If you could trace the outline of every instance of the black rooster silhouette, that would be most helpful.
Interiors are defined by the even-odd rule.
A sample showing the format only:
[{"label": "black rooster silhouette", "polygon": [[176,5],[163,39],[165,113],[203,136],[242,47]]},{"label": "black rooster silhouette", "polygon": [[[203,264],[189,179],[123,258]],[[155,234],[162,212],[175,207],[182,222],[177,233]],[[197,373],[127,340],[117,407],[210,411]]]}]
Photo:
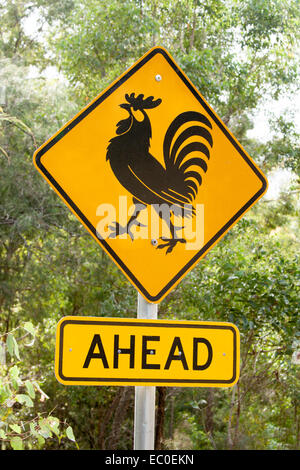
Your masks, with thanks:
[{"label": "black rooster silhouette", "polygon": [[[110,163],[113,173],[124,188],[132,194],[135,209],[127,224],[123,226],[116,222],[109,226],[112,238],[124,233],[128,233],[133,241],[133,235],[130,229],[133,225],[144,226],[137,221],[138,214],[149,205],[152,205],[162,219],[167,223],[170,230],[171,238],[161,237],[162,243],[157,245],[157,249],[167,248],[166,253],[170,253],[178,242],[186,243],[185,239],[176,237],[176,230],[184,228],[175,226],[172,222],[172,217],[180,215],[184,212],[184,217],[191,217],[195,215],[195,209],[192,204],[202,182],[201,172],[207,172],[207,161],[210,157],[209,147],[202,142],[196,140],[196,136],[202,137],[212,148],[213,142],[209,129],[213,128],[210,122],[203,114],[193,111],[184,112],[178,115],[170,125],[165,135],[163,145],[164,166],[149,153],[150,141],[152,134],[151,123],[145,110],[152,109],[160,105],[162,101],[160,98],[155,100],[153,96],[144,99],[144,94],[139,94],[136,98],[135,93],[125,95],[126,103],[120,104],[130,115],[117,123],[116,136],[109,140],[106,158]],[[166,218],[165,211],[157,211],[157,207],[163,204],[169,206],[170,212]],[[190,127],[185,127],[180,133],[176,134],[179,128],[187,123],[191,123]],[[192,136],[193,140],[184,146],[185,141]],[[195,152],[199,153],[207,159],[194,156]]]}]

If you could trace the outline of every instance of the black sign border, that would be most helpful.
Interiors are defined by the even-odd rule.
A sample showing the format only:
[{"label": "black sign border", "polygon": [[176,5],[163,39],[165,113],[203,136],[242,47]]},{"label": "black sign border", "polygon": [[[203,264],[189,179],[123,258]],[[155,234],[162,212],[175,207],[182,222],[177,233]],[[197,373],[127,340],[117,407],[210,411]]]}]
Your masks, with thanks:
[{"label": "black sign border", "polygon": [[[150,321],[136,320],[131,321],[94,319],[81,320],[67,318],[59,324],[57,333],[59,336],[58,350],[55,351],[58,356],[58,366],[57,370],[58,378],[65,382],[84,382],[87,384],[90,382],[97,383],[102,385],[109,384],[122,385],[122,383],[142,384],[146,383],[150,385],[154,383],[158,384],[193,384],[197,387],[197,384],[204,384],[214,386],[218,384],[226,386],[234,384],[239,374],[237,367],[237,359],[238,341],[236,329],[230,324],[212,324],[186,323],[174,322],[166,323],[162,320]],[[147,379],[109,378],[95,377],[91,378],[73,377],[66,377],[63,373],[63,353],[64,327],[69,324],[94,325],[107,325],[119,327],[126,326],[160,327],[210,329],[230,329],[233,333],[233,374],[231,379],[225,380],[217,380],[175,379]],[[75,383],[66,385],[77,385]]]},{"label": "black sign border", "polygon": [[[197,261],[234,223],[265,191],[267,187],[267,181],[249,158],[241,147],[230,134],[223,124],[206,103],[198,92],[163,48],[157,47],[151,50],[126,73],[83,111],[35,154],[35,161],[37,166],[44,175],[56,189],[62,197],[72,208],[77,215],[89,229],[104,248],[127,275],[132,282],[143,295],[151,302],[159,302],[162,297],[171,289]],[[165,286],[157,295],[153,296],[149,293],[104,239],[98,238],[96,229],[67,194],[45,167],[42,162],[42,156],[71,130],[75,126],[142,67],[146,63],[158,53],[162,55],[210,116],[230,141],[235,148],[257,176],[262,181],[262,187],[202,248]]]}]

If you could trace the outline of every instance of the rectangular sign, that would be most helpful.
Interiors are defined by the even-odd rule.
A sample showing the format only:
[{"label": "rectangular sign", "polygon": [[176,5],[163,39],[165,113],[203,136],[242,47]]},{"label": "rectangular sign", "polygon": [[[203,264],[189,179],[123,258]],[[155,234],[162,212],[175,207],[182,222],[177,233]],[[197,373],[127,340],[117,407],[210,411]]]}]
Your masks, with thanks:
[{"label": "rectangular sign", "polygon": [[211,387],[226,387],[233,386],[239,378],[239,332],[236,326],[230,323],[215,322],[130,319],[68,316],[61,319],[57,326],[55,372],[57,380],[65,385],[128,385]]}]

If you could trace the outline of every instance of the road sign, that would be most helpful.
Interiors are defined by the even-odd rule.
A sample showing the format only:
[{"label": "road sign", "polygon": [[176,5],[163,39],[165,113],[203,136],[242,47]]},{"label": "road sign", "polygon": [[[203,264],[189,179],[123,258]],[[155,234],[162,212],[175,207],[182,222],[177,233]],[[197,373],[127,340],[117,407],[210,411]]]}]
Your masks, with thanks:
[{"label": "road sign", "polygon": [[229,387],[237,382],[239,374],[239,331],[232,323],[214,322],[126,319],[70,316],[62,318],[57,326],[55,371],[58,381],[66,385],[128,385],[214,387]]},{"label": "road sign", "polygon": [[160,302],[195,265],[226,233],[266,191],[267,183],[263,174],[165,49],[156,46],[144,56],[38,149],[33,158],[38,170],[143,296],[150,302]]}]

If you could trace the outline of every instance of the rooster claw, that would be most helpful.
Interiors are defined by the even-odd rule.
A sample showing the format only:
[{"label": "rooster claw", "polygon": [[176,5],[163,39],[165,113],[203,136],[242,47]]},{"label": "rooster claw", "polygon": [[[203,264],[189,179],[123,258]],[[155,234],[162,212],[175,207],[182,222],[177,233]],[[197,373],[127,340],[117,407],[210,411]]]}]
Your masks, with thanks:
[{"label": "rooster claw", "polygon": [[120,225],[118,222],[113,222],[114,226],[112,224],[108,227],[112,232],[109,236],[108,238],[115,238],[120,235],[127,234],[128,234],[133,242],[134,238],[132,231],[131,233],[131,228],[133,225],[137,225],[139,227],[145,227],[147,226],[135,220],[133,220],[125,226]]},{"label": "rooster claw", "polygon": [[166,254],[171,253],[178,242],[182,243],[186,243],[186,240],[181,238],[173,238],[169,239],[164,237],[160,237],[160,239],[167,243],[163,243],[157,246],[157,249],[160,249],[167,248],[166,253]]},{"label": "rooster claw", "polygon": [[114,225],[109,225],[108,227],[112,232],[109,236],[108,238],[115,238],[120,235],[126,234],[128,233],[133,241],[134,239],[133,235],[127,225],[125,226],[120,225],[118,222],[113,222]]}]

